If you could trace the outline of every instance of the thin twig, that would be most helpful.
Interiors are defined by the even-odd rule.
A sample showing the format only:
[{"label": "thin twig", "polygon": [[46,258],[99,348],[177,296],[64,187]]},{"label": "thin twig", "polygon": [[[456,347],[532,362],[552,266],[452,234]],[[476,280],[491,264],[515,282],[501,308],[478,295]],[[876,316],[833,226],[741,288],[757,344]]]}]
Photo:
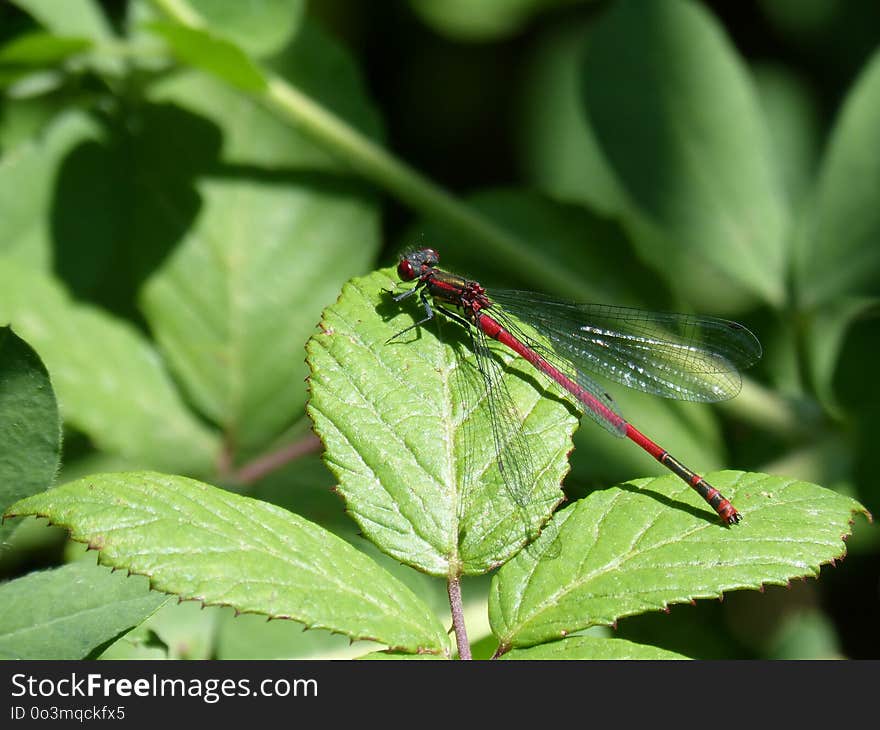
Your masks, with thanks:
[{"label": "thin twig", "polygon": [[448,592],[455,635],[458,648],[459,658],[463,660],[472,660],[471,651],[465,627],[460,582],[460,577],[450,575],[447,584]]},{"label": "thin twig", "polygon": [[290,462],[308,454],[319,451],[321,447],[321,442],[315,434],[309,433],[298,441],[288,444],[277,450],[264,455],[243,466],[235,472],[234,477],[237,482],[244,484],[249,484],[259,480]]}]

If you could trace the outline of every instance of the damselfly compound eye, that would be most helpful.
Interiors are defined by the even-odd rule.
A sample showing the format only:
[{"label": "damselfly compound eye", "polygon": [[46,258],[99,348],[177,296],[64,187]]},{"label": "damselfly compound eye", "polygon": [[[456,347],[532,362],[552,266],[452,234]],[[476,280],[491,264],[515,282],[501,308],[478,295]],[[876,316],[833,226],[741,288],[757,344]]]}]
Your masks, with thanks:
[{"label": "damselfly compound eye", "polygon": [[404,258],[399,263],[397,269],[398,276],[404,281],[410,281],[414,279],[416,275],[414,267],[409,258]]}]

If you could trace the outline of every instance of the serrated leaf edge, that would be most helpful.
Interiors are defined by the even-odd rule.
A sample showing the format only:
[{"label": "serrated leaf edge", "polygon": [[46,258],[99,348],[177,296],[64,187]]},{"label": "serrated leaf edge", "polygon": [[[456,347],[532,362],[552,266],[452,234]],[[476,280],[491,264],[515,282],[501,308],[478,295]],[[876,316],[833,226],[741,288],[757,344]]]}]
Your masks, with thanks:
[{"label": "serrated leaf edge", "polygon": [[447,650],[443,648],[437,649],[421,646],[412,651],[411,647],[391,645],[379,638],[365,634],[348,633],[317,622],[310,623],[306,620],[295,615],[275,614],[249,609],[240,609],[231,603],[220,601],[210,601],[195,595],[187,595],[179,591],[164,587],[161,581],[154,578],[150,573],[114,565],[104,558],[102,546],[85,537],[78,535],[75,528],[61,522],[55,522],[46,514],[41,512],[25,513],[9,513],[3,514],[3,520],[9,518],[31,516],[47,520],[48,526],[56,526],[66,529],[71,540],[86,545],[88,550],[97,550],[98,564],[114,572],[125,569],[127,577],[134,575],[147,578],[150,590],[177,597],[179,605],[185,601],[201,602],[201,607],[229,607],[235,611],[235,616],[246,614],[267,616],[267,621],[278,620],[288,620],[303,624],[303,631],[318,629],[327,631],[331,633],[347,637],[351,643],[358,641],[370,641],[387,646],[389,650],[419,654],[446,654]]},{"label": "serrated leaf edge", "polygon": [[[614,619],[598,618],[570,632],[562,630],[559,637],[561,639],[572,633],[594,626],[609,626],[616,629],[618,619],[654,610],[668,613],[671,605],[692,604],[698,599],[716,598],[723,602],[725,589],[702,594],[698,593],[678,600],[664,601],[657,604],[656,608],[636,609],[619,613]],[[797,579],[818,578],[823,565],[835,566],[847,556],[846,540],[852,533],[852,529],[840,536],[842,551],[825,561],[821,561],[816,565],[807,565],[803,568],[810,571],[809,575],[793,576],[785,581],[763,581],[755,585],[742,585],[732,586],[725,590],[756,590],[762,592],[767,585],[790,586],[792,581]],[[544,641],[518,643],[514,638],[498,636],[499,644],[497,655],[501,655],[514,648],[525,648],[542,644],[548,642]],[[847,522],[850,526],[854,525],[856,514],[863,514],[869,522],[873,523],[873,516],[867,509],[853,500],[856,506],[850,507],[850,518]],[[542,602],[549,608],[553,606],[561,594],[570,592],[571,587]],[[616,495],[602,517],[596,523],[596,533],[602,520],[610,512],[620,495]],[[527,585],[540,561],[534,561],[528,575],[522,582]],[[640,487],[660,479],[670,479],[666,476],[644,479]],[[780,488],[786,488],[801,481],[790,477]],[[697,525],[689,534],[706,529],[711,525]],[[738,481],[747,476],[749,472],[726,472],[735,473]],[[730,485],[731,492],[735,493],[738,484]],[[653,522],[639,534],[639,539],[651,526]],[[594,577],[601,571],[593,571],[589,577]],[[683,487],[680,492],[686,494],[687,490]],[[538,611],[531,616],[540,615]],[[773,478],[770,474],[764,478]],[[606,572],[607,566],[601,572]]]}]

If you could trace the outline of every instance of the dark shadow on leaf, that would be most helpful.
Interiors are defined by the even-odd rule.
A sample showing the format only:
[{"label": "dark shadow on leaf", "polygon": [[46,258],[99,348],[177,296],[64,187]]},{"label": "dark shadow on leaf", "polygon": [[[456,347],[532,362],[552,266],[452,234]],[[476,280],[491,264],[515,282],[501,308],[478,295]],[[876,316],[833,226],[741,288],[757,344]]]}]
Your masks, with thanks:
[{"label": "dark shadow on leaf", "polygon": [[217,166],[222,140],[220,129],[208,120],[173,105],[146,105],[101,118],[105,138],[82,143],[69,153],[60,166],[53,195],[51,218],[55,273],[63,279],[75,297],[109,308],[139,321],[135,302],[140,285],[163,261],[192,224],[202,204],[195,186],[197,178]]},{"label": "dark shadow on leaf", "polygon": [[649,488],[639,488],[629,483],[618,484],[617,487],[630,493],[649,496],[666,506],[679,511],[684,511],[698,518],[703,519],[712,524],[720,524],[716,514],[681,501],[672,499],[656,491]]},{"label": "dark shadow on leaf", "polygon": [[[391,291],[391,290],[384,291],[381,301],[376,307],[377,314],[381,317],[384,322],[388,322],[396,316],[409,310],[408,300],[400,302],[395,302],[393,296],[403,293],[404,289]],[[412,295],[416,297],[419,295]]]},{"label": "dark shadow on leaf", "polygon": [[280,168],[270,169],[252,165],[222,162],[223,132],[213,121],[173,104],[145,104],[100,117],[103,139],[87,141],[72,149],[60,165],[52,200],[51,227],[55,273],[63,280],[76,298],[102,306],[144,325],[136,304],[141,285],[161,266],[195,222],[203,203],[197,187],[199,181],[213,179],[253,182],[284,186],[342,199],[361,198],[377,195],[368,185],[348,175],[321,170]]}]

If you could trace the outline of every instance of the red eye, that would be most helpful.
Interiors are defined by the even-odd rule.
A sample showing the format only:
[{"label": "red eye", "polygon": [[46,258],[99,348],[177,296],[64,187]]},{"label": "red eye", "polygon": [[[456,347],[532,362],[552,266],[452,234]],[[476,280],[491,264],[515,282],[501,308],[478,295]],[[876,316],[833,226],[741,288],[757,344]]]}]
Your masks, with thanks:
[{"label": "red eye", "polygon": [[400,278],[404,281],[410,281],[415,278],[416,274],[412,264],[408,259],[402,259],[397,268],[397,272]]}]

